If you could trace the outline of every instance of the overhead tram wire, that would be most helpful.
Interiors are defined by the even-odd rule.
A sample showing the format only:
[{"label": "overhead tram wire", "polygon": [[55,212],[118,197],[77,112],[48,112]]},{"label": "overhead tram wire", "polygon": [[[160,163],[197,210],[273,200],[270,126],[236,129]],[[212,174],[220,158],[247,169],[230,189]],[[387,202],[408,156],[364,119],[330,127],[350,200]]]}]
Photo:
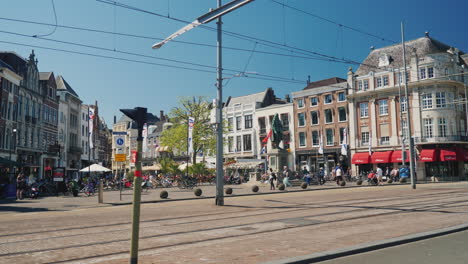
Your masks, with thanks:
[{"label": "overhead tram wire", "polygon": [[[48,50],[56,51],[73,54],[82,55],[93,57],[123,61],[151,65],[172,68],[208,73],[216,73],[216,71],[212,71],[194,68],[185,67],[166,64],[157,63],[145,61],[124,58],[105,55],[95,54],[84,52],[55,48],[41,46],[15,42],[6,41],[0,40],[0,43],[29,47]],[[280,77],[271,76],[267,75],[258,75],[260,76],[264,76],[266,77],[248,76],[245,77],[256,79],[267,80],[297,84],[303,84],[303,81],[291,80]]]},{"label": "overhead tram wire", "polygon": [[[186,64],[192,66],[204,67],[207,68],[216,69],[216,66],[205,65],[201,64],[183,61],[152,56],[136,53],[123,51],[114,49],[95,46],[84,44],[53,39],[45,38],[39,38],[28,35],[19,33],[0,30],[0,33],[10,34],[24,37],[28,37],[54,42],[82,47],[89,48],[106,51],[111,52],[115,52],[123,54],[153,59],[158,60],[162,60],[177,63]],[[257,73],[254,75],[271,78],[288,81],[296,81],[298,80],[290,79],[283,77]],[[233,69],[225,68],[225,70],[234,73],[245,73],[245,70],[241,71]],[[299,82],[303,83],[302,81]]]},{"label": "overhead tram wire", "polygon": [[[383,69],[378,67],[361,63],[356,62],[352,63],[347,61],[336,60],[319,57],[311,57],[311,55],[304,53],[297,52],[290,49],[283,49],[291,52],[300,54],[304,54],[307,56],[301,56],[286,54],[272,52],[260,51],[256,49],[253,53],[257,53],[276,56],[290,57],[297,58],[314,60],[332,62],[345,64],[349,64],[364,65],[372,68],[379,69]],[[119,32],[114,32],[97,29],[88,28],[73,26],[69,26],[57,24],[57,27],[66,29],[82,31],[113,35],[117,35],[121,36],[137,38],[155,40],[164,40],[160,38],[149,36],[131,34]],[[26,20],[16,19],[12,18],[0,17],[0,20],[39,25],[48,26],[56,26],[53,24],[42,22]],[[173,42],[190,45],[202,46],[207,47],[216,47],[216,45],[175,40]],[[250,49],[245,49],[226,46],[222,48],[251,53],[253,51]],[[275,46],[262,43],[262,45],[278,48],[280,48]],[[408,70],[412,73],[418,72],[415,70]],[[387,68],[382,70],[388,70]]]},{"label": "overhead tram wire", "polygon": [[[224,30],[222,30],[223,33],[229,36],[249,41],[255,42],[259,42],[259,44],[265,45],[265,43],[271,44],[271,47],[277,48],[282,47],[288,48],[319,56],[329,59],[335,60],[339,62],[357,65],[364,65],[373,68],[383,70],[388,70],[387,68],[383,68],[372,65],[370,65],[344,58],[341,59],[337,57],[317,52],[291,46],[279,43],[274,41],[266,40],[242,34]],[[172,17],[167,17],[167,16],[150,11],[128,5],[120,3],[116,1],[106,0],[96,0],[96,1],[111,5],[116,5],[120,7],[135,11],[157,16],[168,19],[187,24],[191,24],[192,22]],[[215,31],[218,29],[204,25],[200,25],[199,27],[213,31]]]},{"label": "overhead tram wire", "polygon": [[[96,29],[80,27],[73,26],[69,26],[57,24],[58,25],[53,24],[35,21],[17,19],[2,17],[0,17],[0,20],[39,25],[48,26],[55,26],[66,29],[82,31],[113,35],[136,38],[154,40],[159,41],[164,39],[150,36],[130,34],[126,33],[118,32],[114,32]],[[268,55],[306,59],[324,61],[330,61],[334,62],[345,63],[345,62],[331,60],[320,57],[312,56],[305,53],[295,52],[292,50],[286,49],[282,49],[284,50],[298,54],[302,54],[306,56],[294,55],[264,51],[259,50],[255,50],[254,53],[264,54]],[[173,42],[178,43],[206,47],[211,47],[216,48],[216,45],[203,43],[189,42],[187,41],[173,40]],[[246,52],[251,53],[253,50],[240,48],[235,47],[223,46],[224,49]],[[269,46],[264,44],[262,45]]]},{"label": "overhead tram wire", "polygon": [[42,37],[49,36],[55,33],[57,28],[57,23],[58,23],[56,11],[55,7],[54,0],[51,0],[53,10],[55,21],[54,29],[50,33],[42,35],[33,35],[36,37]]},{"label": "overhead tram wire", "polygon": [[[306,50],[271,41],[258,38],[242,34],[225,30],[222,30],[223,33],[229,36],[235,37],[241,39],[254,42],[256,41],[261,42],[264,42],[275,45],[271,47],[279,48],[277,46],[290,48],[313,54],[319,56],[331,59],[342,60],[338,58],[316,52]],[[113,5],[131,10],[148,14],[176,21],[181,23],[188,24],[192,24],[193,22],[173,17],[168,17],[164,15],[143,9],[136,7],[120,3],[116,1],[106,0],[95,0],[99,2],[106,4]],[[198,26],[208,30],[214,31],[218,30],[214,28],[209,26],[203,25]],[[258,43],[263,44],[265,43]]]},{"label": "overhead tram wire", "polygon": [[398,44],[399,42],[383,37],[377,35],[372,33],[367,32],[363,30],[340,23],[337,22],[327,18],[323,17],[295,7],[291,6],[287,4],[281,3],[276,0],[269,0],[272,2],[287,8],[294,10],[298,12],[303,13],[326,22],[342,27],[361,34],[366,35],[370,37],[375,38],[382,41],[388,42],[394,44]]}]

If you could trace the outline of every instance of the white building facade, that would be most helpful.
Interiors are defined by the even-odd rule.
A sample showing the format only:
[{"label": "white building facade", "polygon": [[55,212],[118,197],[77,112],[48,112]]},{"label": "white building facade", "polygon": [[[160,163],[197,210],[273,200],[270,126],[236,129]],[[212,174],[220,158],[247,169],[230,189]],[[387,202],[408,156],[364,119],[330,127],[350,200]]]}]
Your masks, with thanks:
[{"label": "white building facade", "polygon": [[[461,74],[466,66],[465,61],[461,58],[462,52],[427,36],[407,42],[407,75],[409,93],[407,101],[404,92],[404,73],[401,44],[373,50],[356,72],[348,71],[348,82],[351,88],[348,95],[350,114],[350,144],[353,157],[353,171],[357,173],[380,167],[394,167],[403,165],[401,146],[403,141],[408,151],[409,136],[407,132],[408,122],[412,125],[411,136],[415,142],[416,164],[416,173],[419,180],[457,180],[465,178],[468,148],[466,132],[466,108],[464,104],[466,79]],[[412,119],[408,121],[406,114],[409,110]],[[373,155],[368,155],[370,148]]]}]

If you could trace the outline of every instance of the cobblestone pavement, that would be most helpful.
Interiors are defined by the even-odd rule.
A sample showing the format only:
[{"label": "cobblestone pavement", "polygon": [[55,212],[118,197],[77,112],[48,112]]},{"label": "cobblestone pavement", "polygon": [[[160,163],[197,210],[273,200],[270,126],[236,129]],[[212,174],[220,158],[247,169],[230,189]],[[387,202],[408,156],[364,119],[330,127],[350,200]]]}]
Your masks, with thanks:
[{"label": "cobblestone pavement", "polygon": [[[346,188],[317,191],[233,197],[226,197],[226,207],[215,207],[212,199],[201,199],[142,204],[141,213],[139,263],[257,263],[318,252],[466,223],[468,219],[468,203],[467,196],[468,184],[464,183],[421,185],[414,191],[407,185],[390,187]],[[2,213],[0,217],[0,263],[128,263],[131,205],[120,206],[84,207],[59,210]]]},{"label": "cobblestone pavement", "polygon": [[[25,212],[56,211],[67,211],[82,208],[99,207],[131,203],[133,199],[133,189],[124,189],[121,196],[119,190],[112,191],[108,190],[104,190],[104,204],[98,204],[98,194],[89,197],[82,193],[79,194],[79,197],[65,196],[61,194],[59,197],[53,196],[45,197],[41,197],[37,200],[26,199],[19,201],[8,200],[0,201],[0,215],[5,213],[16,212],[20,213]],[[170,198],[165,201],[171,201],[181,199],[192,199],[197,197],[194,194],[194,189],[181,189],[176,186],[171,188],[159,188],[144,190],[142,192],[142,202],[150,202],[164,200],[159,197],[161,190],[167,190]],[[230,196],[253,194],[251,188],[254,184],[243,184],[241,185],[226,185],[225,188],[232,188],[234,193]],[[344,187],[338,187],[334,182],[327,182],[324,186],[312,185],[307,189],[312,191],[325,189],[342,188],[356,187],[356,183],[349,183]],[[194,188],[202,188],[202,195],[198,198],[214,197],[217,188],[213,185],[202,185]],[[278,190],[271,191],[268,184],[255,183],[260,187],[257,194],[274,193],[282,193]],[[287,192],[302,190],[301,186],[287,187]],[[299,185],[298,181],[295,185]]]}]

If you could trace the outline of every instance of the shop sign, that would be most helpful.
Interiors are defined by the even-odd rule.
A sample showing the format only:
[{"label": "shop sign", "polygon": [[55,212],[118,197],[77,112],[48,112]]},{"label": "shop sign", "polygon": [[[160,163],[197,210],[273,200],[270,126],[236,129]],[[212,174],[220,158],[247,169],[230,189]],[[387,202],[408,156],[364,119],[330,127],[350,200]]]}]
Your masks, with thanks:
[{"label": "shop sign", "polygon": [[53,176],[53,180],[56,182],[61,182],[65,179],[63,179],[65,174],[65,168],[61,167],[56,167],[58,168],[54,168]]}]

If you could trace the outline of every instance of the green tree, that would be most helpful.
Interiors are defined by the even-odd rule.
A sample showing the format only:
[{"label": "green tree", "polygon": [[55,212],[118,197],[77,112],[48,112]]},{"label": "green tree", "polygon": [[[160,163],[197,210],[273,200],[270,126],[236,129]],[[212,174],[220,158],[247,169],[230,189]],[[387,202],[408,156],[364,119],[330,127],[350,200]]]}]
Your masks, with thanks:
[{"label": "green tree", "polygon": [[167,157],[164,157],[159,160],[159,163],[161,167],[161,171],[163,174],[172,173],[171,169],[173,164],[176,163],[173,160]]},{"label": "green tree", "polygon": [[183,97],[179,98],[178,106],[173,108],[169,114],[170,121],[174,124],[171,128],[164,131],[161,136],[161,144],[170,147],[175,152],[187,152],[188,121],[188,117],[192,117],[196,120],[192,132],[193,142],[193,152],[191,158],[193,164],[196,164],[196,155],[201,152],[206,153],[215,153],[216,145],[216,134],[214,129],[210,123],[211,104],[207,102],[207,98],[198,96],[200,97]]},{"label": "green tree", "polygon": [[203,163],[196,163],[198,164],[193,164],[193,165],[189,167],[189,172],[193,175],[206,175],[208,172],[205,164]]}]

